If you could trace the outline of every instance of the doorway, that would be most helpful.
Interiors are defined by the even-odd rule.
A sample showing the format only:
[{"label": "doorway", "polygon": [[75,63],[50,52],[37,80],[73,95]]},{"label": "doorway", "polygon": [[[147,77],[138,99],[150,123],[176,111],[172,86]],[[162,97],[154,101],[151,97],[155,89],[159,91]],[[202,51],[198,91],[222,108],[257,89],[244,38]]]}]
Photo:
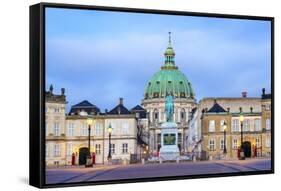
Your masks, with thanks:
[{"label": "doorway", "polygon": [[87,160],[87,156],[88,157],[90,153],[89,154],[89,149],[86,147],[82,147],[84,148],[80,148],[79,151],[79,165],[85,165]]}]

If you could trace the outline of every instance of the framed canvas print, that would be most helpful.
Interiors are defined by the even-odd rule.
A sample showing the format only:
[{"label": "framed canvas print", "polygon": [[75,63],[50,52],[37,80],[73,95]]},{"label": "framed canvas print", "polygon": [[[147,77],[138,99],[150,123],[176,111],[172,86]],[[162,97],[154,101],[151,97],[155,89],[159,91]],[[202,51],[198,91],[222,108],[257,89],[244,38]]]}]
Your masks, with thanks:
[{"label": "framed canvas print", "polygon": [[42,188],[67,186],[121,183],[245,175],[274,173],[274,18],[269,17],[139,9],[43,3],[30,6],[30,185]]}]

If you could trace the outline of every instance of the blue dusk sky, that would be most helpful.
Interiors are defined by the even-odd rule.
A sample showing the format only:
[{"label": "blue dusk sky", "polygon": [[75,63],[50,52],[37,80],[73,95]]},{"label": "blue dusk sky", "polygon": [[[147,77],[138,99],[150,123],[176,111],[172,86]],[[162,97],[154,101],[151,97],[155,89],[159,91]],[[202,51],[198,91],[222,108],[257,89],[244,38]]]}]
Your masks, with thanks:
[{"label": "blue dusk sky", "polygon": [[100,11],[53,8],[46,8],[46,88],[53,84],[55,93],[60,93],[60,88],[65,87],[69,110],[71,105],[87,100],[96,105],[102,110],[111,109],[118,104],[119,97],[123,97],[125,106],[129,109],[140,103],[143,98],[145,86],[148,81],[160,68],[164,63],[164,52],[168,43],[168,32],[172,31],[172,44],[176,54],[175,60],[176,64],[192,84],[197,101],[205,97],[240,97],[242,91],[247,91],[249,97],[260,97],[263,86],[270,92],[271,78],[271,27],[268,21],[182,16]]}]

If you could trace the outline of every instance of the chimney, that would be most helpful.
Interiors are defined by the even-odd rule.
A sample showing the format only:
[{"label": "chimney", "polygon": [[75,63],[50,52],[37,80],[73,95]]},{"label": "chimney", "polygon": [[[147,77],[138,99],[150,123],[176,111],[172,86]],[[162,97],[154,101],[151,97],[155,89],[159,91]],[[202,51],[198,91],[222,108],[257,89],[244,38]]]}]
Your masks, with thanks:
[{"label": "chimney", "polygon": [[123,105],[123,98],[119,98],[119,104],[122,105]]},{"label": "chimney", "polygon": [[64,95],[65,93],[65,88],[61,88],[61,95]]},{"label": "chimney", "polygon": [[265,95],[265,88],[262,88],[262,95]]},{"label": "chimney", "polygon": [[247,92],[245,91],[243,92],[242,93],[242,97],[245,98],[247,97]]},{"label": "chimney", "polygon": [[228,114],[230,112],[230,108],[228,106],[227,110]]}]

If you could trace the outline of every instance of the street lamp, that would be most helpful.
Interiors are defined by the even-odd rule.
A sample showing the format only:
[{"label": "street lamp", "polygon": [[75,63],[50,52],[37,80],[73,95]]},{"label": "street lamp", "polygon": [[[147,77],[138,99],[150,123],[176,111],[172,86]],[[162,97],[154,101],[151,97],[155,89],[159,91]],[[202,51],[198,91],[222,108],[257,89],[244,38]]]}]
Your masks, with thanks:
[{"label": "street lamp", "polygon": [[226,134],[227,124],[224,120],[223,126],[224,134],[224,148],[223,152],[226,156],[227,153],[226,144]]},{"label": "street lamp", "polygon": [[240,151],[240,158],[238,159],[242,160],[245,160],[244,152],[243,145],[243,126],[244,116],[242,111],[241,109],[239,119],[241,126],[241,136]]},{"label": "street lamp", "polygon": [[109,149],[108,158],[108,162],[111,162],[112,157],[111,154],[111,134],[113,129],[112,128],[111,124],[110,122],[108,127],[109,139]]},{"label": "street lamp", "polygon": [[90,143],[90,138],[91,130],[91,126],[93,122],[94,121],[90,118],[87,119],[88,131],[88,149],[89,151],[85,166],[86,167],[93,167],[93,164],[91,158],[91,154],[90,150],[91,152]]}]

